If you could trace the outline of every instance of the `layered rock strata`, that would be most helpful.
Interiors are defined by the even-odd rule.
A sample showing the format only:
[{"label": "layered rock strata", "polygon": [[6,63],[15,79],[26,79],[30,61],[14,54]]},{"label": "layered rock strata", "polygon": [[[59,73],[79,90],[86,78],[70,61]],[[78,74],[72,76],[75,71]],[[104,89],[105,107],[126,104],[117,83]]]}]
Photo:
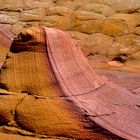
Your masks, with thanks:
[{"label": "layered rock strata", "polygon": [[[16,34],[20,33],[24,29],[30,26],[38,26],[43,25],[49,27],[58,28],[69,32],[71,36],[81,43],[82,49],[85,55],[89,61],[93,68],[115,69],[131,71],[139,71],[140,63],[139,64],[140,54],[140,27],[139,29],[140,22],[140,0],[127,0],[127,2],[124,0],[61,0],[16,0],[18,1],[10,0],[1,0],[0,5],[0,22],[1,26],[5,26],[9,29]],[[97,59],[101,59],[101,61],[97,61]]]}]

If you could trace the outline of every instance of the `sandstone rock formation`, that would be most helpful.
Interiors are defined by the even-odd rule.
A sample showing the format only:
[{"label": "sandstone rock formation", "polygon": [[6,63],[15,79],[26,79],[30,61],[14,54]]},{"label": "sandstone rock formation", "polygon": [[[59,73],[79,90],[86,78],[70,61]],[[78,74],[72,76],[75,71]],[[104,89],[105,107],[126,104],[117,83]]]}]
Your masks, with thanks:
[{"label": "sandstone rock formation", "polygon": [[[9,52],[6,60],[4,65],[2,66],[0,76],[0,132],[7,133],[12,133],[10,135],[0,134],[0,138],[9,139],[10,136],[13,140],[19,138],[23,139],[23,137],[11,135],[15,134],[26,135],[25,139],[34,139],[28,137],[36,137],[36,139],[47,138],[49,137],[57,139],[115,139],[119,139],[118,137],[103,129],[98,126],[89,120],[88,120],[86,116],[82,115],[81,111],[75,106],[72,100],[62,95],[60,87],[57,83],[57,81],[52,69],[50,62],[47,56],[46,49],[46,44],[44,44],[43,36],[40,36],[40,29],[32,28],[27,30],[27,33],[34,34],[34,38],[38,38],[35,41],[31,36],[27,35],[20,34],[18,38],[14,40]],[[0,49],[7,53],[7,51],[2,48]],[[95,132],[93,131],[92,127],[95,127]]]},{"label": "sandstone rock formation", "polygon": [[[108,37],[114,37],[111,39],[116,40],[116,37],[122,37],[126,35],[140,35],[139,27],[140,23],[140,0],[127,0],[127,2],[124,0],[40,0],[16,0],[18,1],[12,0],[1,0],[0,5],[0,25],[5,26],[9,29],[16,34],[18,34],[24,29],[28,27],[33,25],[38,26],[42,25],[50,27],[58,28],[66,31],[82,33],[86,36],[93,34],[91,37],[96,40],[96,37],[94,38],[94,34],[95,34],[100,33]],[[113,61],[115,58],[114,54],[109,54],[112,56],[111,60],[109,55],[105,56],[108,61]],[[86,39],[80,38],[77,40],[82,44],[80,45],[86,44]],[[94,51],[89,53],[87,47],[83,46],[86,52],[87,56],[91,53],[94,54]],[[109,47],[106,41],[104,46],[105,50]],[[132,67],[137,69],[139,64],[138,63]],[[92,48],[93,44],[89,42],[88,46]],[[99,49],[98,45],[95,45],[92,50],[95,48]],[[116,54],[120,55],[120,53],[115,50]],[[119,46],[124,45],[119,42],[118,41]],[[112,43],[112,47],[114,47],[114,43]],[[138,46],[134,45],[133,46],[135,48]],[[101,41],[99,46],[102,45]],[[110,49],[109,52],[113,52]],[[126,46],[130,48],[131,46]],[[102,48],[99,50],[102,51]],[[127,55],[126,53],[123,55]],[[136,53],[140,50],[137,50],[137,52]],[[106,65],[108,64],[104,63]],[[128,65],[130,67],[132,66]],[[101,55],[103,54],[98,54]],[[129,61],[129,56],[128,59]],[[124,65],[125,67],[125,62]]]},{"label": "sandstone rock formation", "polygon": [[[119,86],[128,78],[129,81],[121,88],[108,81],[104,78],[100,79],[95,73],[91,73],[92,69],[88,69],[88,65],[82,55],[76,58],[79,53],[80,49],[75,47],[71,48],[73,42],[60,45],[56,44],[64,41],[69,41],[64,39],[61,40],[62,34],[58,42],[55,40],[51,43],[55,42],[52,47],[46,47],[43,30],[34,27],[27,30],[28,35],[22,34],[19,35],[18,39],[13,42],[4,65],[2,67],[0,77],[1,78],[0,83],[0,132],[16,134],[21,134],[23,135],[41,138],[42,137],[47,138],[48,136],[56,138],[59,136],[61,137],[57,139],[73,138],[71,139],[112,139],[116,140],[120,138],[101,128],[95,125],[93,121],[97,122],[114,133],[125,138],[138,138],[138,135],[139,117],[133,115],[139,110],[139,74],[113,73],[117,76],[113,79],[109,73],[111,71],[96,71],[101,75],[110,75],[109,80],[116,82]],[[105,58],[103,58],[106,52],[102,52],[102,57],[96,53],[95,58],[97,54],[97,60],[104,62]],[[61,84],[67,85],[71,91],[67,91]],[[112,39],[100,34],[96,34],[105,39]],[[130,115],[128,120],[129,109],[135,113]],[[8,135],[0,134],[0,136],[9,139]],[[74,37],[79,38],[80,34],[84,38],[85,36],[81,33]],[[56,38],[54,33],[52,38],[47,37],[47,40]],[[52,61],[55,60],[57,67],[55,68]],[[22,139],[22,137],[11,135],[13,139],[18,137]],[[122,120],[122,123],[116,123],[116,120]],[[130,126],[133,121],[135,129]],[[8,38],[14,38],[9,33]],[[94,76],[87,77],[87,75],[94,74]],[[92,89],[89,95],[87,90]],[[133,75],[136,79],[128,77]],[[7,50],[2,49],[6,54]],[[66,65],[62,66],[62,61]],[[63,76],[63,80],[58,78]],[[99,102],[100,98],[104,101]],[[67,52],[63,53],[66,48]],[[70,67],[74,68],[69,71]],[[53,47],[53,51],[49,49]],[[125,59],[123,55],[121,59]],[[121,75],[122,79],[118,79]],[[117,129],[113,127],[117,125]],[[53,59],[50,59],[52,54]],[[120,117],[122,113],[124,116]],[[92,55],[88,56],[92,58]],[[10,45],[10,43],[5,45]],[[80,57],[80,61],[78,61]]]},{"label": "sandstone rock formation", "polygon": [[[81,44],[81,48],[90,65],[94,68],[109,69],[140,72],[140,0],[61,0],[0,0],[0,27],[5,27],[17,35],[22,32],[24,35],[24,30],[31,26],[45,26],[57,28],[67,31],[77,42]],[[44,138],[48,139],[47,135],[51,135],[52,139],[63,139],[66,137],[73,137],[80,138],[85,136],[94,138],[95,139],[120,139],[113,135],[96,125],[97,124],[90,125],[91,123],[84,117],[79,118],[77,113],[71,114],[68,110],[73,108],[71,101],[65,101],[70,104],[66,108],[64,103],[60,100],[51,101],[53,100],[46,101],[42,98],[37,97],[45,95],[45,88],[46,84],[51,86],[49,79],[45,79],[46,69],[43,71],[43,65],[50,63],[45,60],[44,56],[45,46],[41,49],[37,49],[40,44],[36,44],[36,46],[33,50],[34,43],[33,39],[30,43],[26,37],[23,36],[16,41],[13,45],[20,46],[15,49],[11,50],[12,52],[8,54],[7,60],[1,71],[0,82],[0,93],[2,93],[0,104],[4,109],[0,107],[0,132],[25,135],[32,137]],[[139,81],[139,74],[125,73],[109,71],[98,71],[99,74],[106,75],[109,79],[122,86],[128,89],[135,94],[140,94]],[[0,45],[0,65],[3,61],[1,58],[8,52]],[[12,135],[10,137],[0,133],[0,137],[7,140],[18,139]],[[55,112],[48,113],[53,107],[59,116],[54,117]],[[55,123],[65,121],[57,126],[53,127],[53,121],[50,120],[55,120]],[[49,86],[49,92],[50,94],[55,91]],[[39,69],[40,76],[36,75],[36,69]],[[15,75],[23,80],[17,81],[15,78]],[[52,137],[52,135],[59,135],[64,137]],[[27,63],[32,64],[31,67],[25,66]],[[18,63],[20,59],[24,63],[22,64]],[[34,93],[38,95],[38,96],[32,97]],[[35,63],[39,63],[37,67],[35,65]],[[61,133],[63,128],[64,135]],[[50,133],[53,129],[54,134]],[[33,63],[34,58],[37,61]],[[47,120],[48,125],[45,125],[46,121]],[[69,119],[72,122],[69,124]],[[23,52],[25,48],[27,51]],[[126,84],[125,81],[129,81]],[[41,112],[47,112],[44,114]],[[48,132],[48,126],[50,126]],[[21,130],[26,129],[27,131]],[[25,115],[23,112],[24,109]]]}]

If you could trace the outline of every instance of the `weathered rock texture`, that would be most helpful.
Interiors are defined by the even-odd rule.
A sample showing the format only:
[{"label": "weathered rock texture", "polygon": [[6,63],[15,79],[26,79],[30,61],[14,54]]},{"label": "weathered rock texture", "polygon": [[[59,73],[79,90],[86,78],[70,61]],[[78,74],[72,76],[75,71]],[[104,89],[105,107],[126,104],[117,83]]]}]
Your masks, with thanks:
[{"label": "weathered rock texture", "polygon": [[[140,65],[140,0],[61,0],[0,0],[0,25],[6,27],[15,34],[18,34],[28,27],[33,26],[40,26],[42,25],[61,29],[69,32],[69,34],[81,44],[84,55],[86,56],[89,62],[94,68],[121,69],[126,70],[139,71]],[[109,133],[88,121],[85,116],[80,118],[77,110],[73,110],[71,114],[70,110],[73,108],[72,104],[69,100],[64,102],[60,99],[43,99],[47,85],[48,95],[56,96],[55,91],[59,87],[52,88],[52,86],[55,82],[53,75],[46,69],[43,66],[50,63],[44,57],[45,48],[42,44],[42,49],[37,49],[40,44],[36,44],[33,50],[34,43],[30,41],[28,45],[26,43],[20,42],[20,44],[13,44],[20,47],[12,50],[9,54],[6,63],[2,68],[0,86],[1,99],[0,106],[0,131],[8,133],[25,135],[29,136],[38,137],[57,136],[61,136],[74,138],[111,139],[120,139],[113,135],[109,136]],[[121,85],[128,81],[124,86],[129,90],[135,94],[140,94],[139,75],[130,73],[126,74],[126,78],[124,73],[115,73],[117,74],[101,71],[100,74],[109,76],[110,80],[114,80],[117,84]],[[0,134],[0,138],[8,140],[9,139],[27,139],[11,135],[11,136]],[[51,79],[54,79],[54,83],[50,83],[49,79],[45,79],[51,74]],[[5,51],[0,51],[1,57]],[[36,74],[37,68],[40,75]],[[19,64],[19,60],[23,62]],[[55,138],[58,139],[65,139],[63,138]]]},{"label": "weathered rock texture", "polygon": [[[16,134],[38,137],[42,137],[53,136],[54,138],[60,136],[58,139],[65,139],[61,137],[77,139],[111,139],[116,140],[120,138],[110,133],[95,125],[94,121],[110,131],[124,138],[139,139],[139,111],[138,113],[139,105],[139,79],[140,81],[139,74],[125,73],[112,73],[112,76],[109,72],[103,71],[97,71],[101,75],[110,75],[109,80],[113,81],[122,86],[123,81],[129,80],[124,86],[124,89],[108,81],[104,78],[100,78],[92,71],[77,47],[77,43],[69,40],[69,36],[64,35],[61,31],[56,32],[52,29],[46,28],[50,32],[46,37],[48,43],[46,47],[43,29],[31,28],[27,30],[28,35],[20,34],[18,40],[14,40],[7,57],[1,71],[0,78],[0,132]],[[0,138],[4,137],[8,139],[8,135],[0,134]],[[24,138],[22,137],[10,135],[12,139],[17,138]],[[37,38],[35,41],[32,37]],[[133,111],[132,115],[129,110]],[[58,41],[56,37],[60,37]],[[63,44],[63,40],[67,42]],[[111,77],[115,75],[115,79]],[[131,127],[133,123],[133,128]]]},{"label": "weathered rock texture", "polygon": [[[120,69],[124,68],[128,66],[132,69],[138,69],[140,66],[140,36],[140,0],[77,0],[15,0],[0,0],[0,24],[8,28],[16,34],[20,33],[23,29],[33,25],[38,26],[43,25],[45,26],[57,28],[68,31],[72,36],[74,38],[83,46],[82,49],[88,60],[92,61],[92,66],[94,67],[107,68],[111,68],[109,61],[118,61],[114,63],[122,63]],[[104,61],[95,61],[99,58]],[[113,65],[114,69],[119,65]],[[126,59],[121,60],[123,55]],[[92,54],[92,59],[90,58]],[[93,64],[95,62],[96,65]]]},{"label": "weathered rock texture", "polygon": [[[103,140],[110,139],[118,140],[118,137],[103,129],[99,127],[88,119],[86,114],[81,112],[76,106],[71,98],[66,96],[63,92],[58,83],[58,80],[53,72],[51,64],[47,52],[46,54],[47,49],[43,39],[44,36],[40,34],[41,29],[32,28],[33,30],[28,29],[28,33],[39,33],[34,36],[37,40],[35,41],[31,36],[19,35],[18,40],[14,40],[4,64],[1,69],[0,78],[0,132],[10,133],[14,134],[18,134],[35,137],[42,137],[46,138],[49,136],[51,137],[65,140],[64,137],[70,139],[70,138],[77,139],[105,139]],[[0,139],[4,138],[8,140],[10,136],[12,140],[17,139],[22,139],[24,138],[19,136],[9,135],[5,135],[0,133]],[[30,140],[29,137],[23,137]],[[94,86],[97,86],[96,82]]]}]

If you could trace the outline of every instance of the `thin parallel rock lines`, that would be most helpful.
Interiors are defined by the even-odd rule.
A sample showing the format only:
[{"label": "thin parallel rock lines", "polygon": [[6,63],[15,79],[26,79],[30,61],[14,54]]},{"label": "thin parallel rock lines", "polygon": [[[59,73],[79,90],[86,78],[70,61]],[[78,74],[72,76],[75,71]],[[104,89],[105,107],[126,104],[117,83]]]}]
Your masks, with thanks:
[{"label": "thin parallel rock lines", "polygon": [[[34,51],[24,52],[20,53],[20,55],[15,55],[11,58],[14,62],[11,68],[13,69],[11,76],[15,78],[8,79],[8,73],[5,78],[10,80],[6,82],[8,83],[13,81],[15,86],[14,88],[13,88],[16,92],[17,88],[27,91],[26,95],[28,95],[26,100],[23,100],[22,104],[20,104],[16,110],[20,112],[18,118],[22,117],[23,113],[20,108],[22,108],[28,112],[28,108],[24,106],[28,105],[31,99],[38,108],[38,103],[43,103],[42,107],[47,106],[42,110],[48,110],[52,108],[51,113],[53,118],[57,120],[61,119],[61,123],[65,126],[64,124],[69,124],[69,120],[72,120],[71,115],[63,116],[61,111],[66,113],[71,114],[70,110],[63,110],[66,106],[65,100],[70,100],[71,100],[73,104],[83,111],[81,115],[86,115],[92,120],[106,129],[117,135],[127,139],[137,140],[140,139],[140,112],[139,108],[140,96],[133,94],[129,91],[116,85],[111,82],[104,79],[97,75],[88,64],[83,56],[77,43],[72,40],[69,35],[61,31],[56,29],[47,28],[43,28],[35,35],[39,41],[44,40],[42,37],[46,38],[46,49],[44,54],[38,55],[41,52],[35,52],[38,48],[34,48]],[[22,74],[23,68],[22,64],[19,64],[19,61],[24,63],[24,70],[26,77]],[[1,95],[9,95],[7,94],[15,95],[11,92],[5,92]],[[9,50],[9,41],[8,43],[8,48],[5,52],[7,53]],[[4,53],[2,61],[5,60],[5,55]],[[39,69],[44,69],[41,74]],[[30,90],[34,91],[29,95]],[[63,124],[63,119],[67,120]],[[61,125],[57,122],[56,120],[56,125]],[[76,125],[76,120],[72,123]],[[68,120],[66,116],[70,116]],[[50,121],[47,125],[51,125]],[[35,75],[37,71],[38,75]],[[30,86],[28,91],[28,85]],[[64,100],[58,100],[63,98]],[[43,112],[47,114],[49,112]],[[42,48],[40,44],[39,47]],[[26,78],[29,80],[27,82]],[[47,99],[45,100],[40,100],[42,99]],[[34,112],[36,115],[36,110]],[[53,119],[50,117],[52,121]],[[37,126],[41,127],[40,125]]]},{"label": "thin parallel rock lines", "polygon": [[[82,53],[81,53],[80,49],[76,48],[76,43],[74,43],[67,34],[63,32],[56,29],[44,28],[46,32],[46,36],[48,52],[49,57],[53,70],[66,97],[70,96],[77,106],[87,111],[87,115],[96,116],[96,117],[91,117],[91,119],[103,127],[107,129],[115,134],[127,139],[137,140],[140,139],[140,113],[139,106],[138,102],[140,102],[140,98],[136,96],[129,91],[114,84],[104,79],[100,79],[98,75],[91,71],[91,69],[83,57]],[[82,94],[86,91],[93,91],[88,94]],[[119,106],[119,104],[129,104],[126,106]],[[101,115],[104,114],[110,114],[110,111],[115,113],[108,115]],[[79,73],[80,75],[79,79],[75,76]],[[99,115],[98,116],[94,115],[94,113]],[[77,95],[83,95],[81,96],[75,96]]]}]

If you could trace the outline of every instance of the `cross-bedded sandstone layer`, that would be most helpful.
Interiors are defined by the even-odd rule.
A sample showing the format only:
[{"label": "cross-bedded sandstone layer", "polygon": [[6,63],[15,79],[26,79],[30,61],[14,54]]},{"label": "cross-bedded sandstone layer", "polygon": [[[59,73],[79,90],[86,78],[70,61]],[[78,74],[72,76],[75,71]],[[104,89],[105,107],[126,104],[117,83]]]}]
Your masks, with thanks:
[{"label": "cross-bedded sandstone layer", "polygon": [[[41,31],[33,36],[40,42],[33,40],[31,36],[20,35],[21,40],[15,40],[11,47],[11,51],[8,55],[6,62],[2,68],[1,73],[1,117],[1,132],[19,133],[23,135],[34,136],[38,137],[55,136],[62,136],[70,138],[79,139],[121,139],[106,131],[99,127],[90,120],[98,119],[103,119],[102,118],[111,120],[110,125],[115,118],[122,109],[127,115],[130,108],[133,113],[139,108],[139,104],[133,104],[135,100],[135,95],[132,101],[128,98],[132,95],[128,95],[128,91],[123,90],[119,87],[115,86],[109,82],[106,83],[107,89],[105,85],[89,95],[88,93],[81,96],[79,96],[74,92],[75,99],[79,100],[81,104],[85,111],[85,113],[81,112],[76,104],[76,102],[72,100],[74,95],[67,95],[60,87],[60,81],[57,81],[56,76],[58,76],[52,68],[52,64],[49,59],[48,54],[50,53],[43,42]],[[134,74],[128,73],[122,74],[113,72],[109,75],[109,72],[101,71],[96,71],[103,75],[108,75],[109,80],[113,81],[121,85],[126,78],[131,80],[123,86],[128,89],[130,94],[135,94],[139,97],[139,74]],[[68,55],[64,54],[63,55],[59,49],[56,51],[60,51],[60,54],[57,53],[59,59],[64,55],[63,59],[72,52],[68,50]],[[73,70],[69,73],[64,73],[63,72],[64,76],[73,72],[78,69],[74,65]],[[30,28],[32,29],[27,32],[31,34],[35,32],[36,33],[36,28]],[[98,99],[104,100],[97,107]],[[88,111],[90,110],[86,110],[92,106],[93,113]],[[113,106],[117,109],[112,112]],[[81,67],[82,68],[81,62],[77,61]],[[69,68],[68,64],[66,67],[61,70]],[[121,104],[128,99],[129,99],[125,104]],[[75,84],[72,90],[76,90]],[[119,95],[126,98],[121,99]],[[134,116],[134,121],[138,118]],[[91,79],[87,77],[86,81]],[[129,117],[132,119],[133,114]],[[79,72],[74,76],[78,76]],[[82,83],[85,81],[80,81],[78,82]],[[78,90],[86,90],[81,88]],[[115,125],[119,125],[118,121]],[[73,85],[69,82],[70,86],[69,87]],[[90,88],[88,83],[87,88]],[[96,82],[96,86],[93,84],[95,87],[98,86]],[[138,79],[134,79],[135,76]],[[65,44],[63,47],[66,48]],[[95,105],[97,108],[94,109]],[[34,29],[33,32],[30,31]],[[74,50],[72,49],[72,50],[74,54]],[[104,102],[106,104],[104,107]],[[128,121],[126,117],[126,122]],[[38,28],[37,31],[40,31]],[[27,131],[20,130],[22,129]],[[72,59],[74,58],[68,57]],[[112,98],[110,101],[110,97]],[[110,111],[108,110],[110,107]],[[103,108],[104,110],[100,109]]]}]

